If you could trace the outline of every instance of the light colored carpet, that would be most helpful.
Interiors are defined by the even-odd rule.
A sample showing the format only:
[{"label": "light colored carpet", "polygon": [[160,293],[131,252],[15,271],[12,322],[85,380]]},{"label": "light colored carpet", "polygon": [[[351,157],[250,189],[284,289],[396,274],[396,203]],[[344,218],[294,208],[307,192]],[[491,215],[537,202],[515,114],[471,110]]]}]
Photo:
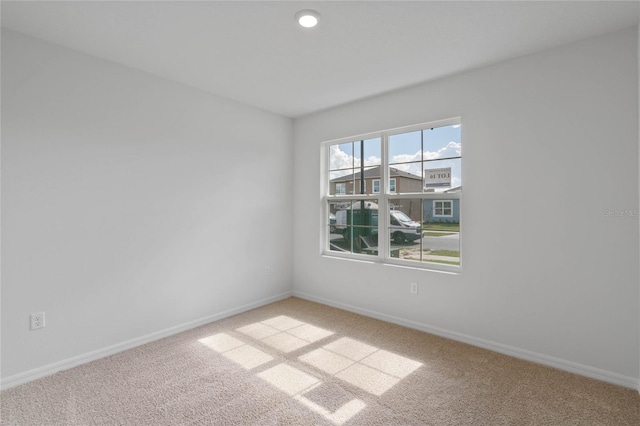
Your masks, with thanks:
[{"label": "light colored carpet", "polygon": [[640,397],[637,392],[531,363],[409,329],[295,298],[291,298],[232,317],[4,391],[0,395],[2,425],[351,425],[640,425]]}]

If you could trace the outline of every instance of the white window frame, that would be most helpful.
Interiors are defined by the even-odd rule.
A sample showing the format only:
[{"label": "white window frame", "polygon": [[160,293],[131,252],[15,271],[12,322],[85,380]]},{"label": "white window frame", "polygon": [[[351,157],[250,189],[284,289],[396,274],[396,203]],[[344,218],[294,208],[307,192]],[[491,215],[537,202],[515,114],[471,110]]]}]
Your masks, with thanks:
[{"label": "white window frame", "polygon": [[[412,199],[421,199],[422,205],[427,200],[452,200],[461,198],[461,192],[436,192],[406,193],[391,192],[389,183],[393,178],[389,179],[388,149],[389,145],[389,138],[394,135],[432,128],[461,124],[461,117],[454,118],[415,125],[326,141],[321,144],[321,152],[323,157],[322,182],[323,206],[321,239],[321,252],[323,256],[356,260],[369,263],[373,262],[416,269],[431,270],[458,273],[462,272],[462,234],[460,234],[460,265],[452,265],[395,258],[390,256],[390,231],[389,205],[393,204],[395,200]],[[330,146],[361,140],[366,140],[379,137],[381,141],[381,160],[380,193],[360,194],[333,195],[329,194],[329,173],[328,160]],[[329,203],[344,201],[345,197],[354,201],[369,201],[376,200],[378,204],[378,245],[379,249],[377,255],[335,251],[329,249],[328,231],[329,225]],[[460,222],[463,217],[460,212]]]},{"label": "white window frame", "polygon": [[392,193],[396,193],[397,183],[396,178],[390,178],[389,181],[389,192]]},{"label": "white window frame", "polygon": [[[451,200],[434,199],[432,205],[432,215],[433,217],[442,218],[452,218],[453,216],[453,201]],[[449,203],[450,206],[449,209],[452,213],[448,215],[444,214],[436,214],[437,206],[436,208],[436,203]],[[444,212],[446,208],[443,204],[442,211]]]},{"label": "white window frame", "polygon": [[[336,182],[335,185],[335,195],[346,195],[347,193],[346,189],[347,187],[347,182]],[[339,186],[344,190],[340,191],[338,189]]]}]

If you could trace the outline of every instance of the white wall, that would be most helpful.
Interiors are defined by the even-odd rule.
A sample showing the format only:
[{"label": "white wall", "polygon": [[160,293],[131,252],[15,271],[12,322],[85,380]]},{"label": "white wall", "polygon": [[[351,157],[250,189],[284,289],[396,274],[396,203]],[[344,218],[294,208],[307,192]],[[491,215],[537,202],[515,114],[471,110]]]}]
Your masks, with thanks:
[{"label": "white wall", "polygon": [[[605,212],[638,209],[638,56],[636,28],[529,56],[301,118],[294,122],[294,294],[373,315],[628,386],[637,387],[639,370],[639,260],[638,219],[632,216],[608,217]],[[320,256],[320,143],[325,140],[457,116],[462,116],[464,181],[462,234],[463,273],[456,275],[328,258]],[[410,281],[420,282],[420,294],[412,297],[407,289]]]},{"label": "white wall", "polygon": [[[8,31],[2,33],[2,383],[18,382],[104,353],[105,349],[119,349],[179,328],[283,296],[291,293],[291,266],[292,120],[239,104],[174,83]],[[29,312],[46,311],[47,328],[29,332]]]}]

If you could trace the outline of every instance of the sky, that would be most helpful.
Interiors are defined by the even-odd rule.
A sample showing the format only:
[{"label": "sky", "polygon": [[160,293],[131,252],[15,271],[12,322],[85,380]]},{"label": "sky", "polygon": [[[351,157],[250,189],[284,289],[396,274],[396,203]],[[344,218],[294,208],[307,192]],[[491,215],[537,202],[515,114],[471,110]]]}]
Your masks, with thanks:
[{"label": "sky", "polygon": [[[461,157],[461,128],[459,124],[423,130],[424,144],[424,149],[421,148],[421,131],[408,132],[389,136],[389,166],[420,176],[423,176],[423,169],[431,169],[451,167],[451,186],[439,189],[445,190],[462,185],[461,172],[461,159],[451,157]],[[360,140],[341,144],[331,145],[329,152],[330,179],[354,173],[358,173],[361,162],[360,147]],[[365,139],[363,156],[365,166],[375,166],[381,164],[381,138]]]}]

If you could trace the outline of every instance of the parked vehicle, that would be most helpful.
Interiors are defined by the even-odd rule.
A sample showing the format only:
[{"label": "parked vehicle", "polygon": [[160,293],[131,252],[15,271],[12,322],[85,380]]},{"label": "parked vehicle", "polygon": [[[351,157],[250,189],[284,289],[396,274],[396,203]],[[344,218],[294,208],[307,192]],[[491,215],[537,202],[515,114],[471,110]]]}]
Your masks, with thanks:
[{"label": "parked vehicle", "polygon": [[391,237],[396,244],[400,244],[406,241],[414,241],[422,237],[422,233],[420,227],[420,223],[411,219],[410,217],[400,210],[390,210]]},{"label": "parked vehicle", "polygon": [[[340,209],[336,213],[335,232],[343,235],[346,241],[350,241],[352,236],[357,245],[360,236],[367,237],[374,243],[377,244],[378,223],[378,206],[376,203],[365,201],[352,202],[351,208]],[[403,212],[399,210],[390,210],[390,236],[394,243],[401,244],[410,241],[414,241],[422,237],[421,224],[413,220]]]}]

